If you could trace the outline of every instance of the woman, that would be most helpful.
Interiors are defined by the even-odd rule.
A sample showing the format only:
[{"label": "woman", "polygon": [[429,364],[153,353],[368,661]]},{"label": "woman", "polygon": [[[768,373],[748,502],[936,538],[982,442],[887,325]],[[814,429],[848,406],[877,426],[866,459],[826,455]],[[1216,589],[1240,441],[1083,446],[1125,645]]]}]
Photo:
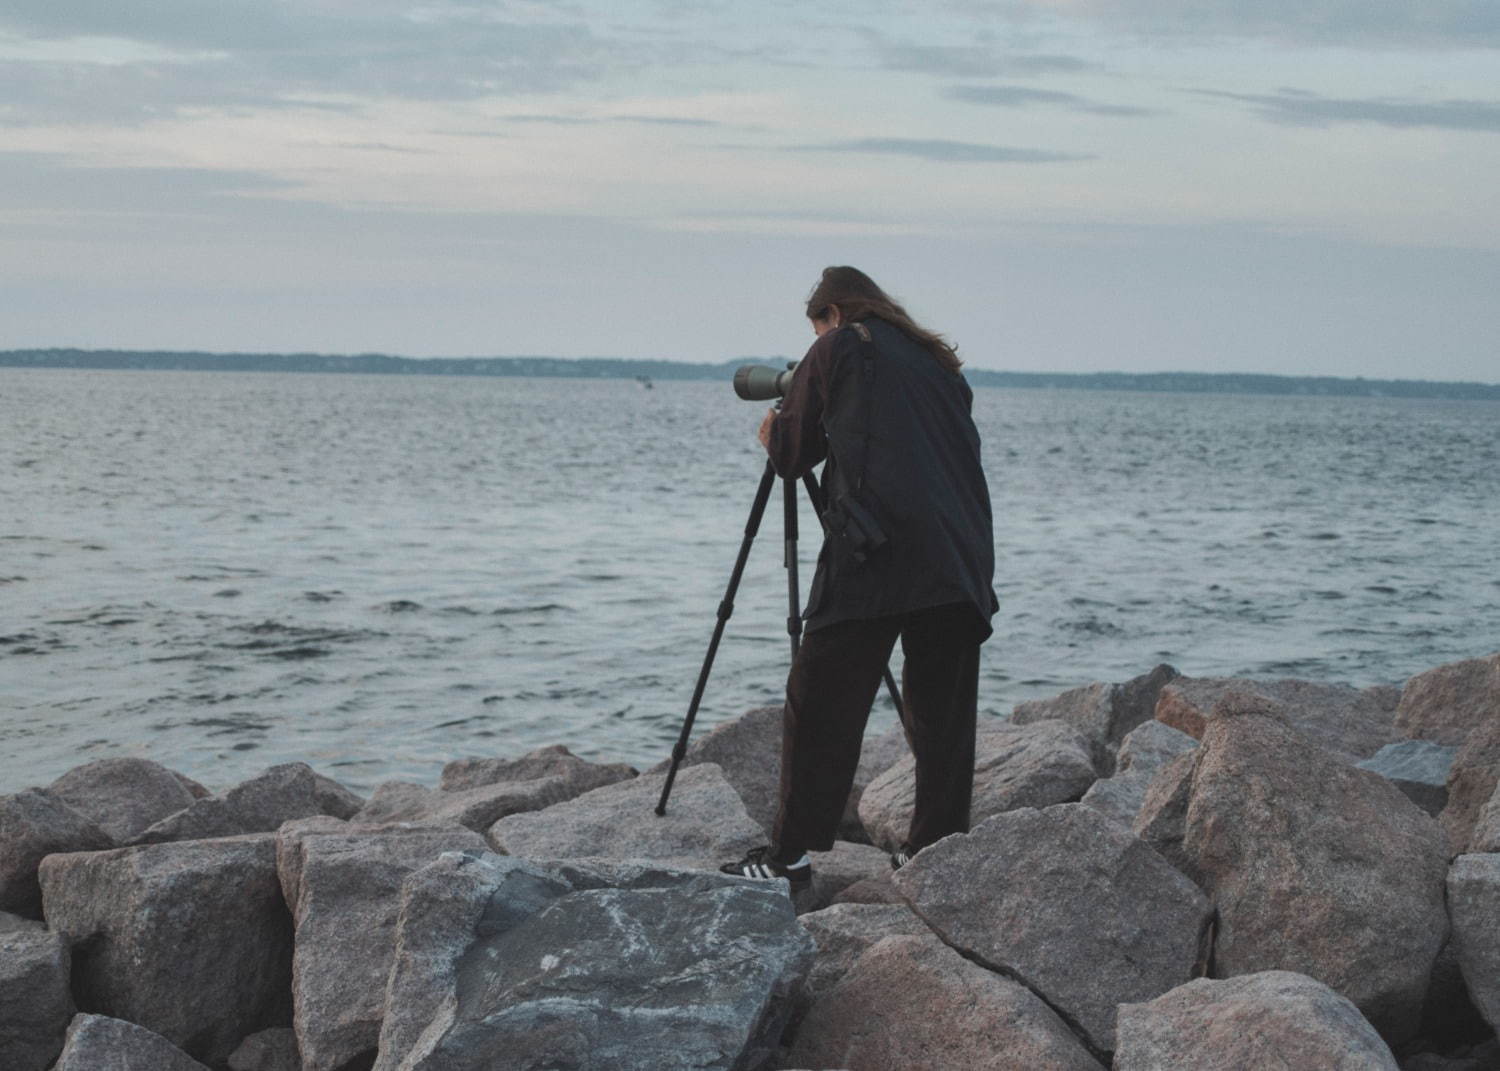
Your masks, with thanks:
[{"label": "woman", "polygon": [[727,873],[756,878],[787,878],[796,889],[811,881],[807,852],[830,850],[854,777],[868,714],[896,639],[902,641],[904,728],[916,761],[916,804],[906,844],[890,858],[895,868],[941,837],[968,829],[973,770],[979,646],[989,635],[994,610],[992,517],[977,431],[970,416],[972,396],[952,345],[921,327],[865,274],[852,267],[829,267],[807,301],[806,312],[817,338],[799,366],[781,408],[768,413],[758,433],[779,476],[797,479],[824,460],[825,538],[805,613],[804,638],[789,675],[784,713],[780,803],[771,843],[720,869]]}]

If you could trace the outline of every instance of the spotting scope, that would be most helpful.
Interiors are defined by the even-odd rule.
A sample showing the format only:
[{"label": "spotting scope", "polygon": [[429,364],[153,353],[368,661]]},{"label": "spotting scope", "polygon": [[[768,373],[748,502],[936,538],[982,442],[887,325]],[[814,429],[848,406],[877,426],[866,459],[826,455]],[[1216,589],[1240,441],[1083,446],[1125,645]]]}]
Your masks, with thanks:
[{"label": "spotting scope", "polygon": [[789,362],[785,370],[778,370],[772,367],[760,365],[743,365],[735,371],[733,379],[734,390],[741,399],[752,401],[765,401],[784,397],[790,388],[797,362]]}]

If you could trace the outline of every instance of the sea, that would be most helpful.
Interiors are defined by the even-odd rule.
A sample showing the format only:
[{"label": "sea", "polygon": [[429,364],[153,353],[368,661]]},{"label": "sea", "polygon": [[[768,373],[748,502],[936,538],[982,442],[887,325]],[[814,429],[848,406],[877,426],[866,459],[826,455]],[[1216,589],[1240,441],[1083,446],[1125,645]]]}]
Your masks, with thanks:
[{"label": "sea", "polygon": [[[682,728],[766,462],[754,435],[765,406],[741,402],[725,382],[0,368],[0,794],[44,784],[74,766],[110,756],[147,756],[221,790],[276,763],[300,760],[364,793],[386,779],[434,784],[445,761],[563,744],[582,757],[646,766],[667,757]],[[974,406],[994,508],[999,610],[981,665],[980,717],[1003,720],[1017,703],[1097,680],[1123,681],[1165,661],[1189,676],[1237,675],[1373,685],[1500,649],[1500,403],[1372,398],[977,389]],[[704,694],[693,735],[752,707],[779,702],[789,662],[783,500],[778,492],[763,516]],[[821,530],[799,494],[799,590],[807,591]],[[884,696],[871,714],[872,733],[895,723]]]}]

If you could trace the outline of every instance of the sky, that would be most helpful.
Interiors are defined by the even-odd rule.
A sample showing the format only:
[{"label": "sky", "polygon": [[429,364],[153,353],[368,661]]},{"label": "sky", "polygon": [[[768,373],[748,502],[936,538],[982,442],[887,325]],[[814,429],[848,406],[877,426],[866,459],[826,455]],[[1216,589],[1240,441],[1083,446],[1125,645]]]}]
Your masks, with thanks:
[{"label": "sky", "polygon": [[412,356],[613,356],[702,361],[802,353],[811,339],[801,305],[825,264],[861,266],[976,368],[1033,371],[1230,371],[1500,382],[1500,2],[1482,0],[942,0],[916,4],[599,0],[554,3],[439,0],[8,0],[0,10],[0,346],[394,353]]}]

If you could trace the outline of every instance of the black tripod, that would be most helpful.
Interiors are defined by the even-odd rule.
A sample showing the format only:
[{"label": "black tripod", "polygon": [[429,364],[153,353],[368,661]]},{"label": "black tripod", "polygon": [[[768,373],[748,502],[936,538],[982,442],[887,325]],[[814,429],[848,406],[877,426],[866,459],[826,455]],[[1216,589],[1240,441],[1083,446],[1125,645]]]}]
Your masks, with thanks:
[{"label": "black tripod", "polygon": [[[745,528],[743,540],[723,599],[718,607],[717,619],[679,738],[672,751],[672,759],[655,813],[659,816],[665,815],[667,802],[679,767],[686,754],[687,745],[721,638],[734,608],[733,602],[776,477],[772,464],[768,460],[757,490]],[[792,656],[796,658],[802,629],[797,551],[798,529],[796,480],[786,478],[783,483],[785,549],[783,562],[788,577],[788,615],[786,624]],[[822,515],[824,502],[821,488],[810,471],[801,478],[816,513]],[[888,667],[884,673],[885,684],[898,713],[903,714],[898,688]]]}]

